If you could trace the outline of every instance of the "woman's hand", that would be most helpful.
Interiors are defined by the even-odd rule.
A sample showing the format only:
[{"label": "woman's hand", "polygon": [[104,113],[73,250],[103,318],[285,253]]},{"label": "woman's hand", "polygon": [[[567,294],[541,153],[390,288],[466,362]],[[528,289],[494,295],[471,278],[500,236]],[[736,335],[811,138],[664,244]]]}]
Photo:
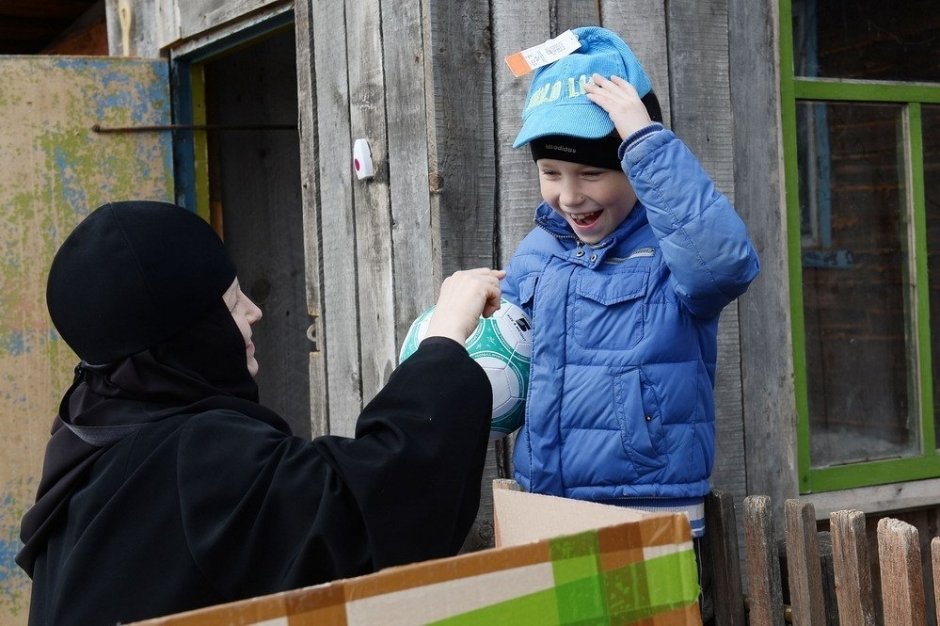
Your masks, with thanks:
[{"label": "woman's hand", "polygon": [[493,314],[500,306],[500,281],[505,275],[505,271],[486,268],[477,268],[469,270],[457,271],[443,281],[435,310],[429,322],[426,336],[441,336],[450,338],[462,344],[476,328],[481,314],[485,317]]}]

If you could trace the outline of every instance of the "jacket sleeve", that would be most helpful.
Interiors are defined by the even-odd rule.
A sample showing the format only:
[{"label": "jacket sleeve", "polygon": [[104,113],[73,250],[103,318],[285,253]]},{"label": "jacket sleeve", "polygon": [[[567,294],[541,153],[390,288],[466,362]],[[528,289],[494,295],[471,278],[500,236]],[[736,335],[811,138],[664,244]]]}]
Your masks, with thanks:
[{"label": "jacket sleeve", "polygon": [[178,478],[184,529],[194,561],[224,598],[244,598],[366,573],[388,566],[457,554],[477,514],[489,429],[491,390],[485,373],[456,341],[430,337],[392,375],[388,383],[359,415],[355,438],[324,436],[311,441],[289,436],[239,413],[218,411],[191,419],[180,441]]},{"label": "jacket sleeve", "polygon": [[659,242],[665,262],[670,270],[676,293],[694,315],[710,318],[744,292],[759,272],[759,261],[744,224],[727,197],[720,193],[687,146],[670,131],[655,123],[626,139],[621,148],[623,163],[639,200],[646,207],[649,222]]},{"label": "jacket sleeve", "polygon": [[[520,270],[518,260],[518,253],[512,256],[506,267],[506,276],[500,281],[501,298],[505,299],[520,307],[524,304],[520,301],[519,284],[519,276]],[[526,311],[527,315],[531,315],[531,311]]]}]

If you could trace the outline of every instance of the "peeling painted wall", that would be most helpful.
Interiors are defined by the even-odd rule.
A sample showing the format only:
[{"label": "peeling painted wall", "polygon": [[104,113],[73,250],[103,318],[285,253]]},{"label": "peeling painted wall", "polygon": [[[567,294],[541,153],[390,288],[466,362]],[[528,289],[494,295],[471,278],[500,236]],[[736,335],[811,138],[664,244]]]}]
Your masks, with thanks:
[{"label": "peeling painted wall", "polygon": [[95,57],[32,57],[0,57],[0,300],[0,459],[0,619],[0,624],[25,624],[29,599],[29,580],[13,561],[20,547],[19,520],[32,502],[38,482],[45,444],[60,397],[70,382],[76,357],[57,335],[46,313],[44,293],[46,274],[54,252],[75,225],[92,209],[106,201],[135,198],[173,201],[171,134],[165,132],[98,134],[91,129],[96,123],[104,127],[170,124],[169,72],[165,61]]}]

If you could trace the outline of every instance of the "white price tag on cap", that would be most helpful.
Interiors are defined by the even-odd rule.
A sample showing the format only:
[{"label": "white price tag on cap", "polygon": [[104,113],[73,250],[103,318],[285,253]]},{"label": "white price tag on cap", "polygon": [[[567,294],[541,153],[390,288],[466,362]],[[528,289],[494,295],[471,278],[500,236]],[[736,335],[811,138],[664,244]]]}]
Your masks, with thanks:
[{"label": "white price tag on cap", "polygon": [[552,63],[570,54],[581,46],[576,35],[570,29],[558,36],[543,43],[505,57],[505,60],[513,74],[518,77],[528,73],[539,67]]}]

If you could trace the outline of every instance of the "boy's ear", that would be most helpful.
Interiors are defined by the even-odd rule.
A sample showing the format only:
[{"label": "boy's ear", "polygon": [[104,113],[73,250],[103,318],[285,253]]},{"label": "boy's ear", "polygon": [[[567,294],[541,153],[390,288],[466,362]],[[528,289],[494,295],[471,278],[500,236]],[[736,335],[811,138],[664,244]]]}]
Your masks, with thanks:
[{"label": "boy's ear", "polygon": [[663,119],[661,107],[658,98],[652,89],[646,95],[641,98],[641,100],[645,106],[650,117],[653,122],[663,123]]}]

